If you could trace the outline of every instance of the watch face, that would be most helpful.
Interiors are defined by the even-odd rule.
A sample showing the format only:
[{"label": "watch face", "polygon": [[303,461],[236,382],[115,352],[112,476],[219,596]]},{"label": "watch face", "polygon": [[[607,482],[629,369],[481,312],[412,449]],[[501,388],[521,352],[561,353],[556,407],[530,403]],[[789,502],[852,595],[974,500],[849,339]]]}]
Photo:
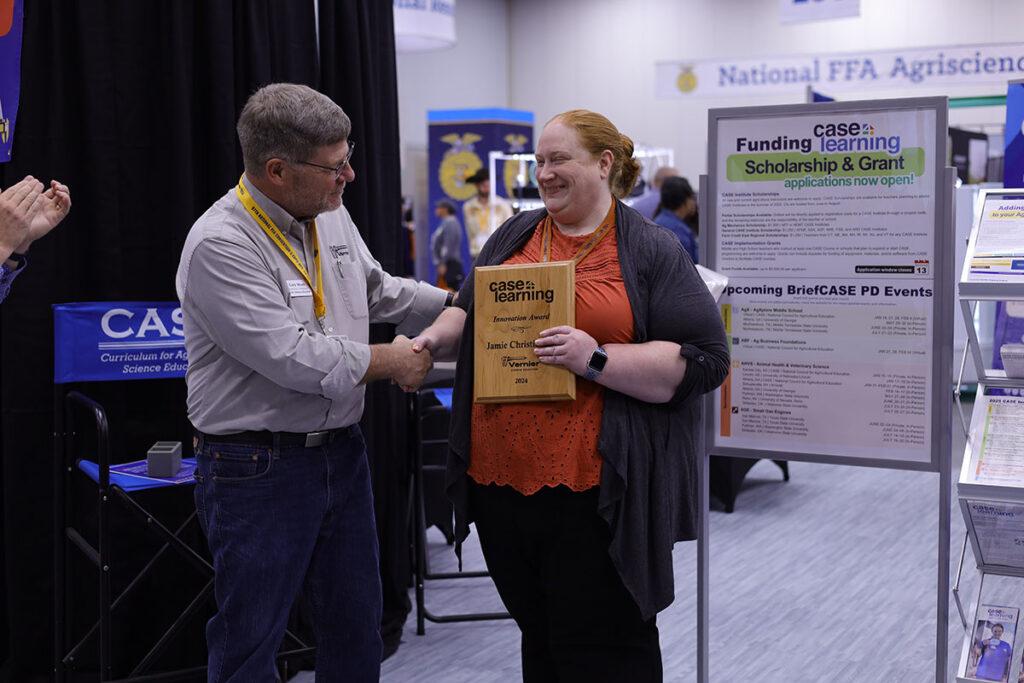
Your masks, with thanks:
[{"label": "watch face", "polygon": [[597,372],[602,372],[607,361],[607,354],[602,349],[598,348],[592,355],[589,361],[588,366]]}]

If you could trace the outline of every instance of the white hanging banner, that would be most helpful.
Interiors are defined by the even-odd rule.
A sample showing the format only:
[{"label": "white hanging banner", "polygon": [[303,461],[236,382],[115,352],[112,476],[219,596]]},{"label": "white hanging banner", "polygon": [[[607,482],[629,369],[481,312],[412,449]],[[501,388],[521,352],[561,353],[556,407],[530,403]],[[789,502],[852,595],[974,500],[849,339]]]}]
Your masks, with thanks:
[{"label": "white hanging banner", "polygon": [[901,50],[808,55],[751,59],[660,62],[656,64],[655,93],[657,98],[683,98],[762,95],[785,93],[804,93],[808,85],[817,86],[830,93],[844,90],[901,89],[955,85],[998,84],[1004,88],[1006,81],[1024,77],[1024,43],[973,46],[954,46]]},{"label": "white hanging banner", "polygon": [[393,0],[393,6],[396,52],[410,52],[425,51],[452,47],[456,44],[455,13],[456,0]]},{"label": "white hanging banner", "polygon": [[860,16],[860,0],[779,0],[780,6],[780,23],[791,23],[826,20],[841,18],[856,17]]}]

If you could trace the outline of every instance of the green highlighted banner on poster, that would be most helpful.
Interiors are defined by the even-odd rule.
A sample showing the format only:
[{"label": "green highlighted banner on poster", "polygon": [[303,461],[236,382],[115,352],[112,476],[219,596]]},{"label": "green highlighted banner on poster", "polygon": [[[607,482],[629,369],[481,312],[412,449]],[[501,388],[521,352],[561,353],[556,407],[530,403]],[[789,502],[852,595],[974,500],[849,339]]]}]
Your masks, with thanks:
[{"label": "green highlighted banner on poster", "polygon": [[901,175],[923,176],[925,172],[925,152],[922,147],[904,149],[896,156],[885,152],[872,152],[848,154],[826,154],[816,153],[806,154],[790,152],[759,154],[736,154],[728,156],[726,162],[726,176],[729,181],[768,181],[792,179],[808,175],[815,177],[833,176],[843,178],[860,178],[860,182],[851,181],[840,185],[892,185],[877,179],[882,177]]}]

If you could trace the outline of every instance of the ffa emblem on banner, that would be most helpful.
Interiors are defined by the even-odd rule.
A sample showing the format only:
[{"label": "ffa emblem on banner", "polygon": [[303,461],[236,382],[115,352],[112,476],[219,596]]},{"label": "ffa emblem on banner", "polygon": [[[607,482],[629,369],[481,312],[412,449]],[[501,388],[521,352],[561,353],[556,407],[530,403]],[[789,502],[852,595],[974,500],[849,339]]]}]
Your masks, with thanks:
[{"label": "ffa emblem on banner", "polygon": [[11,160],[11,151],[19,100],[23,11],[22,0],[0,0],[0,164]]},{"label": "ffa emblem on banner", "polygon": [[[513,188],[518,185],[520,186],[528,184],[528,178],[523,178],[517,183],[517,176],[519,173],[520,163],[514,160],[504,161],[503,178],[505,186],[505,196],[510,197],[513,195]],[[508,143],[508,153],[513,154],[521,154],[525,152],[528,140],[527,136],[520,133],[511,133],[504,137],[505,142]]]},{"label": "ffa emblem on banner", "polygon": [[482,136],[474,133],[467,133],[463,135],[452,133],[442,137],[441,141],[452,146],[445,152],[439,168],[440,185],[447,196],[458,201],[464,201],[473,197],[477,193],[474,185],[465,184],[465,179],[473,174],[484,165],[474,150],[474,143],[482,140]]},{"label": "ffa emblem on banner", "polygon": [[0,0],[0,38],[9,33],[13,25],[14,15],[14,0]]},{"label": "ffa emblem on banner", "polygon": [[693,65],[685,65],[681,67],[681,71],[676,81],[677,88],[684,93],[689,93],[696,89],[698,82],[697,77],[693,72]]}]

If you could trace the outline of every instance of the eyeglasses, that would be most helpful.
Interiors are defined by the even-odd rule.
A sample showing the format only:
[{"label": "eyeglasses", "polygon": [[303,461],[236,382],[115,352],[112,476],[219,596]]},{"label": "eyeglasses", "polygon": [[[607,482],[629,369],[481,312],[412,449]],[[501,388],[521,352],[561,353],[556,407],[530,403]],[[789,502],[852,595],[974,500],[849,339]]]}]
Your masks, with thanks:
[{"label": "eyeglasses", "polygon": [[339,178],[350,165],[350,160],[353,154],[355,146],[355,142],[349,139],[348,144],[348,152],[344,160],[336,167],[327,166],[306,161],[299,161],[294,163],[315,167],[333,173],[335,180]]}]

